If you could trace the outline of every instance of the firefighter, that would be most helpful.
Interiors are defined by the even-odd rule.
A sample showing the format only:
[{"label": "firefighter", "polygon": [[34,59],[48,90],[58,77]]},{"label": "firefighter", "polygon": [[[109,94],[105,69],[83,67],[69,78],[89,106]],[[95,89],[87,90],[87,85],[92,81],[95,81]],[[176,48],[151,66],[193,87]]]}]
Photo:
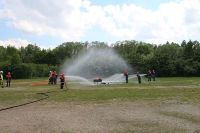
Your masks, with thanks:
[{"label": "firefighter", "polygon": [[138,71],[137,73],[138,83],[141,84],[141,77]]},{"label": "firefighter", "polygon": [[3,71],[0,71],[0,84],[2,88],[4,88],[3,79]]},{"label": "firefighter", "polygon": [[155,81],[155,78],[156,74],[154,68],[151,72],[152,80]]},{"label": "firefighter", "polygon": [[49,83],[47,84],[51,84],[52,82],[52,72],[50,70],[49,75]]},{"label": "firefighter", "polygon": [[53,70],[51,76],[52,74],[52,79],[51,84],[52,84],[56,85],[56,76],[57,74],[55,70]]},{"label": "firefighter", "polygon": [[63,73],[61,74],[60,75],[60,89],[63,89],[65,82],[65,77]]},{"label": "firefighter", "polygon": [[8,72],[6,76],[6,84],[7,82],[6,87],[10,87],[10,84],[12,77],[10,72]]},{"label": "firefighter", "polygon": [[54,75],[55,77],[54,69],[51,73],[51,83],[53,86],[54,82]]},{"label": "firefighter", "polygon": [[127,84],[128,82],[128,71],[126,70],[125,69],[124,74],[126,82]]},{"label": "firefighter", "polygon": [[58,76],[57,72],[55,70],[55,77],[54,84],[57,84],[57,80]]},{"label": "firefighter", "polygon": [[151,81],[151,77],[152,75],[151,70],[149,70],[147,75],[148,79],[148,81]]}]

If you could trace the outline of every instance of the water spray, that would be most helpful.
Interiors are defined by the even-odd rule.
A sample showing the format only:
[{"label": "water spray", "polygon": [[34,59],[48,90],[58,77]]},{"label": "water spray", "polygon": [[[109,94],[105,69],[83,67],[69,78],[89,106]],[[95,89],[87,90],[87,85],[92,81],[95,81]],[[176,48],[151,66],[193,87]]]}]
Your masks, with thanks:
[{"label": "water spray", "polygon": [[[88,48],[87,50],[80,53],[71,63],[67,62],[64,66],[63,70],[62,70],[67,76],[68,74],[67,79],[74,82],[78,82],[82,84],[85,84],[92,85],[95,78],[96,79],[100,78],[105,82],[109,82],[107,81],[114,83],[124,82],[124,77],[121,75],[126,68],[131,74],[132,70],[129,64],[122,58],[117,54],[113,48]],[[108,81],[107,77],[108,78],[110,79]],[[118,76],[120,77],[115,77]]]}]

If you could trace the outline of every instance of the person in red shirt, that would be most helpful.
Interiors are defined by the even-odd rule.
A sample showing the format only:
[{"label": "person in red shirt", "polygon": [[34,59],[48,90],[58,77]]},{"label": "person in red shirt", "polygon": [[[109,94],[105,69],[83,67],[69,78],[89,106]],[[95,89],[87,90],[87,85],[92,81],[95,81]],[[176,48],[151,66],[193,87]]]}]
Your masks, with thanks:
[{"label": "person in red shirt", "polygon": [[63,73],[61,74],[60,75],[60,89],[63,89],[65,82],[65,77]]},{"label": "person in red shirt", "polygon": [[127,84],[128,82],[128,70],[125,70],[124,73],[125,79]]},{"label": "person in red shirt", "polygon": [[6,75],[6,80],[7,82],[6,87],[10,87],[10,85],[12,77],[10,72],[9,71]]},{"label": "person in red shirt", "polygon": [[52,80],[51,84],[52,84],[56,85],[57,75],[56,71],[54,69],[51,74],[52,78]]}]

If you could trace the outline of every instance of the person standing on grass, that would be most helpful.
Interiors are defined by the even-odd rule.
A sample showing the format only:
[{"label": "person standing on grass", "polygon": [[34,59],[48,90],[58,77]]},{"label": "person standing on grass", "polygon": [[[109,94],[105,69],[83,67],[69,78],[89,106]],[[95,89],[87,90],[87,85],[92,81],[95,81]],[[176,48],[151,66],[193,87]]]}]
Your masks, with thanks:
[{"label": "person standing on grass", "polygon": [[49,80],[48,84],[51,84],[52,82],[52,71],[49,72],[49,78],[48,76]]},{"label": "person standing on grass", "polygon": [[3,79],[3,71],[0,71],[0,84],[2,88],[4,88]]},{"label": "person standing on grass", "polygon": [[138,71],[137,73],[138,83],[141,84],[141,77]]},{"label": "person standing on grass", "polygon": [[151,72],[153,82],[154,80],[155,82],[155,78],[156,74],[154,68]]},{"label": "person standing on grass", "polygon": [[12,77],[10,72],[8,72],[6,76],[6,84],[7,82],[6,87],[10,87],[10,84]]},{"label": "person standing on grass", "polygon": [[127,84],[128,82],[128,71],[126,70],[125,69],[124,74],[126,82]]},{"label": "person standing on grass", "polygon": [[151,70],[149,70],[147,75],[148,79],[148,81],[151,81],[151,77],[152,75]]},{"label": "person standing on grass", "polygon": [[65,82],[65,77],[63,73],[61,74],[60,75],[60,89],[63,89]]},{"label": "person standing on grass", "polygon": [[55,79],[54,84],[57,84],[57,80],[58,76],[57,72],[55,70]]},{"label": "person standing on grass", "polygon": [[57,74],[55,70],[53,70],[52,73],[52,80],[51,84],[56,85],[56,76]]}]

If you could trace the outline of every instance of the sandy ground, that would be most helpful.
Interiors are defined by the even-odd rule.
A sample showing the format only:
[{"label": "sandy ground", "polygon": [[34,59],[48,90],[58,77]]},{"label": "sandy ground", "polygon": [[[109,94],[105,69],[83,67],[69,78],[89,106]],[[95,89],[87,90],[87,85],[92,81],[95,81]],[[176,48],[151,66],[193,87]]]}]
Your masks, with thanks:
[{"label": "sandy ground", "polygon": [[152,133],[169,132],[193,132],[200,133],[200,106],[187,104],[173,103],[168,102],[166,103],[161,103],[137,102],[116,102],[95,104],[93,103],[82,104],[74,103],[53,103],[41,102],[38,103],[0,112],[0,132],[33,133],[44,133],[48,132],[91,133],[123,133],[142,132],[146,133],[148,132]]}]

